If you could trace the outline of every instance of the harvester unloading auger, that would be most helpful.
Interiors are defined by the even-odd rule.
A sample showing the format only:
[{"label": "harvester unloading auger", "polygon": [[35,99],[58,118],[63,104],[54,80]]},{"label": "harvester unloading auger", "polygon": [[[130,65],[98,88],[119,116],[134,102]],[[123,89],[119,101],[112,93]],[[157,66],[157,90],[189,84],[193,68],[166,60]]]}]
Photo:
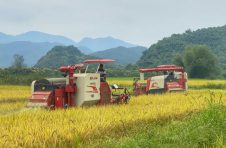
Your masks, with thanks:
[{"label": "harvester unloading auger", "polygon": [[[187,82],[187,74],[184,69],[184,68],[179,66],[173,65],[160,65],[160,66],[153,68],[139,69],[140,75],[140,80],[138,79],[134,79],[134,85],[133,83],[134,89],[133,88],[134,92],[135,95],[148,94],[159,93],[175,91],[185,91],[188,89]],[[145,80],[144,79],[144,74],[146,73],[157,73],[157,76],[153,76],[149,77]],[[146,82],[141,82],[144,81]]]},{"label": "harvester unloading auger", "polygon": [[[54,109],[81,106],[97,105],[99,104],[101,105],[113,103],[126,103],[130,100],[130,95],[126,88],[121,88],[114,84],[111,89],[106,80],[106,74],[103,68],[103,63],[113,62],[115,60],[107,59],[94,59],[90,60],[86,60],[83,62],[87,64],[85,72],[81,72],[84,66],[83,64],[78,64],[66,66],[61,66],[59,70],[64,74],[65,78],[53,78],[37,80],[32,82],[32,97],[30,98],[27,107],[44,107]],[[99,63],[98,70],[94,73],[87,73],[88,65],[91,63]],[[119,94],[114,94],[119,89],[123,89],[123,93]],[[116,91],[113,93],[112,88]]]}]

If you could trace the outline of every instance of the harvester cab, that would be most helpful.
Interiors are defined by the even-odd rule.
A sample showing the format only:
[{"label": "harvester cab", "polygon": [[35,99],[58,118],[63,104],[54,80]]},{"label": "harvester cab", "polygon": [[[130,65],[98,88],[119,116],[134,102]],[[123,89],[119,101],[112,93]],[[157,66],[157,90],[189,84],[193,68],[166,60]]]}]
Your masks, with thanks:
[{"label": "harvester cab", "polygon": [[[95,73],[99,75],[99,79],[100,85],[99,89],[100,91],[100,97],[99,104],[119,103],[128,103],[129,99],[130,99],[130,95],[127,89],[128,88],[120,87],[115,84],[110,87],[106,79],[107,77],[107,76],[106,72],[104,68],[104,64],[114,62],[114,60],[108,59],[92,59],[90,60],[85,60],[84,63],[87,63],[86,70],[84,71],[87,71],[89,66],[89,64],[98,64],[98,65],[97,69]],[[124,91],[119,91],[122,90]]]},{"label": "harvester cab", "polygon": [[[188,89],[187,82],[187,73],[185,72],[183,67],[181,67],[174,65],[160,65],[160,66],[153,68],[139,69],[140,75],[140,79],[134,79],[134,84],[133,82],[134,90],[133,88],[134,92],[135,95],[146,94],[161,93],[165,92],[178,91],[185,91]],[[151,76],[145,79],[145,73],[149,73],[149,76],[151,73]],[[156,74],[154,77],[153,74]]]},{"label": "harvester cab", "polygon": [[[84,70],[84,64],[78,64],[65,66],[61,66],[59,70],[63,74],[64,78],[50,78],[33,81],[31,86],[32,88],[32,95],[28,102],[28,107],[43,107],[55,109],[61,108],[65,108],[79,106],[86,106],[102,104],[117,103],[125,103],[129,101],[130,96],[126,88],[123,93],[118,96],[116,96],[113,94],[111,89],[106,81],[106,74],[103,69],[103,63],[113,62],[113,60],[107,59],[94,59],[90,60],[85,60],[84,63],[87,64],[85,71]],[[87,73],[89,63],[99,63],[98,70],[100,70],[93,73]],[[103,77],[103,80],[100,78]],[[100,71],[104,72],[102,73]]]}]

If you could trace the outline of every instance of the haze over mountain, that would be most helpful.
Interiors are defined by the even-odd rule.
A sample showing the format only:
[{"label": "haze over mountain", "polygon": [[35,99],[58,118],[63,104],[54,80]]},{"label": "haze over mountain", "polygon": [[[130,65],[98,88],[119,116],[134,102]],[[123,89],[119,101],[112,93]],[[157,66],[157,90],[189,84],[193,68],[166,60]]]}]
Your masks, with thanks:
[{"label": "haze over mountain", "polygon": [[31,31],[29,32],[24,33],[17,35],[10,35],[3,33],[0,32],[0,52],[1,50],[0,57],[0,67],[7,67],[11,65],[13,61],[13,56],[14,54],[18,54],[24,56],[26,66],[32,66],[36,63],[38,59],[45,55],[50,49],[57,45],[66,45],[64,46],[72,45],[78,48],[82,53],[89,54],[93,52],[95,50],[103,50],[108,49],[114,47],[122,46],[129,47],[136,46],[118,39],[112,38],[114,37],[98,38],[97,39],[85,38],[83,39],[78,43],[72,39],[59,35],[54,35],[37,31]]},{"label": "haze over mountain", "polygon": [[43,42],[55,43],[59,43],[62,44],[66,46],[71,45],[73,45],[77,47],[84,53],[90,53],[93,51],[99,51],[116,47],[120,46],[127,47],[131,47],[138,46],[112,37],[95,38],[91,38],[87,37],[83,39],[79,42],[78,43],[72,39],[59,35],[54,35],[37,31],[30,31],[28,32],[16,35],[11,35],[5,34],[0,32],[0,44],[3,43],[8,43],[18,41],[28,41],[36,43]]},{"label": "haze over mountain", "polygon": [[[77,47],[84,53],[90,53],[93,51],[89,49],[89,48],[81,46],[81,47],[73,40],[69,38],[59,35],[54,35],[37,31],[30,31],[28,32],[16,35],[11,35],[5,34],[0,32],[0,44],[4,44],[9,43],[20,41],[27,41],[31,43],[47,43],[45,42],[52,43],[58,45],[73,45]],[[20,54],[23,55],[23,53]],[[15,45],[14,47],[16,47]],[[20,48],[22,48],[21,46]],[[48,50],[50,50],[49,48]]]},{"label": "haze over mountain", "polygon": [[87,47],[93,50],[94,51],[100,51],[108,49],[117,47],[121,46],[126,47],[134,47],[139,45],[135,45],[118,39],[111,37],[105,37],[103,38],[86,38],[82,39],[79,43],[78,41],[78,45]]},{"label": "haze over mountain", "polygon": [[142,55],[142,54],[147,48],[139,46],[128,48],[120,46],[120,47],[113,48],[101,51],[96,52],[89,55],[101,58],[107,58],[116,60],[116,63],[123,65],[131,64],[135,64]]},{"label": "haze over mountain", "polygon": [[213,51],[216,55],[223,68],[226,69],[226,24],[225,26],[219,27],[211,27],[209,28],[199,29],[195,31],[188,30],[181,34],[174,34],[169,37],[164,38],[151,46],[149,49],[144,52],[140,59],[137,63],[140,67],[151,67],[156,66],[162,64],[167,64],[172,63],[175,56],[182,53],[187,45],[196,44],[200,44],[209,46]]},{"label": "haze over mountain", "polygon": [[42,43],[35,43],[27,41],[16,41],[14,42],[4,44],[0,44],[0,67],[7,67],[11,65],[13,61],[13,56],[14,54],[18,54],[23,56],[25,60],[25,64],[28,66],[33,66],[37,61],[40,58],[47,53],[47,51],[54,47],[55,46],[60,44],[44,42]]},{"label": "haze over mountain", "polygon": [[28,32],[16,35],[9,35],[2,33],[0,33],[0,43],[8,43],[18,41],[28,41],[36,43],[39,42],[45,42],[56,43],[60,43],[66,45],[77,45],[77,43],[71,39],[68,38],[63,36],[58,35],[54,35],[37,31],[30,31]]}]

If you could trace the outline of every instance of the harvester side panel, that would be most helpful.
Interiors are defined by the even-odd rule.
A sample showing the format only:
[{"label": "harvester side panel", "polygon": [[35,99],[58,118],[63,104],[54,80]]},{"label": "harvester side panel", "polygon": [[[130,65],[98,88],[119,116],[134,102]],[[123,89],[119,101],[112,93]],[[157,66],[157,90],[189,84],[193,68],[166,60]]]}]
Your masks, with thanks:
[{"label": "harvester side panel", "polygon": [[81,106],[92,105],[97,104],[100,99],[100,74],[98,73],[80,73],[78,74],[74,74],[75,79],[75,83],[77,87],[77,91],[75,94],[75,98],[74,103],[75,101],[75,106]]},{"label": "harvester side panel", "polygon": [[164,89],[164,78],[165,80],[164,76],[155,76],[150,78],[151,80],[150,81],[149,90],[156,89]]}]

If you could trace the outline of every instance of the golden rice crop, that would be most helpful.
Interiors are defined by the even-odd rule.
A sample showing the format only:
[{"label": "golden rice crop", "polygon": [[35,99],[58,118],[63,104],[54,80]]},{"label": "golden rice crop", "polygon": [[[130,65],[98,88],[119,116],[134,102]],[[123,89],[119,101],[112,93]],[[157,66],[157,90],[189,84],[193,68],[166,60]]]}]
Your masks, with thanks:
[{"label": "golden rice crop", "polygon": [[30,90],[31,92],[30,87],[26,86],[22,86],[6,85],[0,85],[0,98],[1,102],[3,100],[17,100],[22,98],[26,98],[30,96],[31,95],[30,92]]},{"label": "golden rice crop", "polygon": [[[73,140],[76,136],[80,137],[81,141],[86,141],[86,143],[92,143],[92,139],[106,135],[111,135],[115,130],[118,127],[123,130],[132,123],[141,121],[145,122],[146,121],[159,120],[162,118],[166,118],[179,116],[182,114],[201,109],[205,106],[204,96],[209,92],[205,91],[191,91],[189,95],[181,93],[174,93],[163,95],[140,96],[132,99],[129,105],[114,105],[84,108],[79,108],[67,110],[50,111],[42,110],[33,110],[18,114],[0,117],[1,146],[28,146],[47,147],[51,146],[55,147],[60,143],[64,143],[73,142]],[[194,101],[190,98],[191,96],[198,98],[200,94],[204,97]]]},{"label": "golden rice crop", "polygon": [[226,82],[226,80],[203,80],[199,79],[195,80],[196,79],[190,79],[192,80],[188,80],[188,85],[191,86],[201,86],[211,84],[225,84]]},{"label": "golden rice crop", "polygon": [[[189,79],[188,82],[188,86],[192,87],[193,86],[202,86],[210,84],[226,84],[226,80],[209,80],[205,79],[207,80],[203,79],[205,80],[201,79]],[[126,86],[128,87],[133,85],[133,78],[127,78],[125,79],[120,79],[118,80],[114,79],[110,79],[107,81],[111,84],[117,84],[122,86]]]},{"label": "golden rice crop", "polygon": [[106,80],[108,81],[110,85],[116,84],[120,86],[124,86],[131,87],[133,84],[133,80],[132,77],[130,81],[130,79],[128,80],[129,79],[124,79],[118,80],[112,79]]},{"label": "golden rice crop", "polygon": [[20,86],[4,85],[0,85],[0,115],[3,114],[7,113],[7,112],[16,110],[20,109],[24,107],[26,103],[28,98],[31,96],[30,92],[30,87],[26,86]]},{"label": "golden rice crop", "polygon": [[[119,137],[127,134],[127,131],[134,132],[139,132],[143,125],[169,118],[176,118],[189,113],[203,109],[206,105],[210,96],[209,90],[189,90],[188,92],[170,93],[159,95],[145,95],[132,98],[129,104],[123,105],[118,105],[96,106],[85,108],[81,107],[64,110],[49,111],[40,109],[34,109],[17,112],[7,112],[7,114],[0,114],[0,147],[61,147],[72,146],[76,147],[78,142],[81,142],[88,145],[93,143],[93,141],[98,140],[100,141],[112,136]],[[23,108],[17,101],[30,96],[30,88],[25,86],[0,86],[0,92],[1,94],[0,99],[5,101],[0,105],[1,111],[6,109],[11,110],[10,106],[16,106],[12,110],[16,108]],[[225,91],[221,90],[210,90],[213,94],[214,98],[221,98],[225,103],[226,101]],[[15,100],[15,102],[7,105],[7,98]]]}]

